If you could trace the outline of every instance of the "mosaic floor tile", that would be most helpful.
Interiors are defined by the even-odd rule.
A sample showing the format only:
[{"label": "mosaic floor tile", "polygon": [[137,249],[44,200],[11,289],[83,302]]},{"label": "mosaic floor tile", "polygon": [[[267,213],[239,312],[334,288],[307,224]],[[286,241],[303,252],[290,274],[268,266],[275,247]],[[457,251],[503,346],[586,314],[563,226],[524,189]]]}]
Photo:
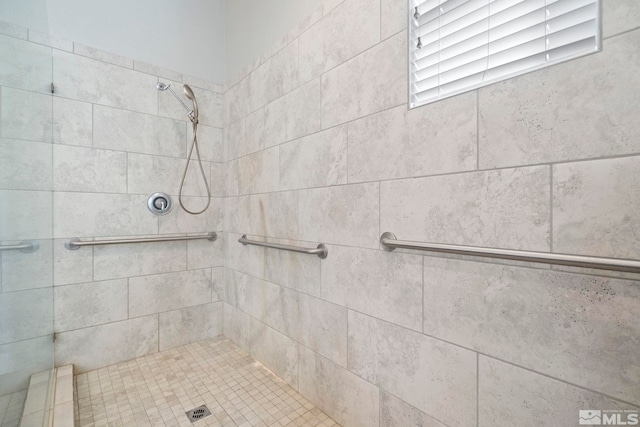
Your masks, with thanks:
[{"label": "mosaic floor tile", "polygon": [[[76,399],[75,412],[76,426],[84,427],[113,426],[233,426],[244,427],[313,426],[326,427],[339,425],[283,381],[226,338],[219,338],[186,345],[119,364],[76,375]],[[212,415],[192,423],[184,412],[206,404]]]}]

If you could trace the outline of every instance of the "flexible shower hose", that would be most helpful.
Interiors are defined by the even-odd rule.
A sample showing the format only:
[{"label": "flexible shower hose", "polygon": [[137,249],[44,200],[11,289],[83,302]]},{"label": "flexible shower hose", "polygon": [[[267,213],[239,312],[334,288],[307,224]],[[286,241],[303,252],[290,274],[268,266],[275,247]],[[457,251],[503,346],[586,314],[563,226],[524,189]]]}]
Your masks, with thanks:
[{"label": "flexible shower hose", "polygon": [[[179,205],[188,213],[194,215],[201,214],[207,210],[211,202],[211,193],[209,184],[205,173],[202,164],[197,137],[197,127],[198,123],[197,119],[189,115],[192,122],[193,134],[193,138],[190,150],[189,151],[180,186],[179,193]],[[207,204],[201,211],[192,211],[188,209],[183,202],[183,194],[184,186],[187,174],[192,158],[194,147],[195,149],[200,171],[204,181],[207,192]]]}]

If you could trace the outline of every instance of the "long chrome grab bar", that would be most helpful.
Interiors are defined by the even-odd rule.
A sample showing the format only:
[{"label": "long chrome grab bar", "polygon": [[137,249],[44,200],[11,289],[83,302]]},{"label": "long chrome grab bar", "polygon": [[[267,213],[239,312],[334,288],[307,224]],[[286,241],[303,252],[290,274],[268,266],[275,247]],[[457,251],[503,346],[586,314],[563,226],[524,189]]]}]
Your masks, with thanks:
[{"label": "long chrome grab bar", "polygon": [[18,244],[0,246],[0,251],[5,251],[18,250],[24,253],[31,253],[36,251],[40,248],[38,242],[32,241],[23,241]]},{"label": "long chrome grab bar", "polygon": [[246,233],[237,241],[245,245],[253,245],[284,250],[289,251],[307,254],[316,255],[323,259],[327,257],[328,253],[328,248],[322,243],[317,246],[317,248],[305,248],[294,246],[274,243],[251,240],[247,239]]},{"label": "long chrome grab bar", "polygon": [[108,245],[123,244],[138,243],[161,242],[181,241],[198,240],[204,240],[215,241],[217,238],[217,232],[211,232],[205,235],[191,236],[176,236],[162,237],[140,238],[127,239],[107,240],[85,241],[75,238],[65,243],[65,247],[70,250],[76,250],[84,246],[95,246]]},{"label": "long chrome grab bar", "polygon": [[392,232],[386,232],[381,235],[380,243],[386,250],[391,251],[397,248],[411,249],[453,254],[484,257],[520,261],[587,268],[635,273],[640,273],[640,261],[627,259],[586,256],[515,250],[443,244],[428,243],[398,240]]}]

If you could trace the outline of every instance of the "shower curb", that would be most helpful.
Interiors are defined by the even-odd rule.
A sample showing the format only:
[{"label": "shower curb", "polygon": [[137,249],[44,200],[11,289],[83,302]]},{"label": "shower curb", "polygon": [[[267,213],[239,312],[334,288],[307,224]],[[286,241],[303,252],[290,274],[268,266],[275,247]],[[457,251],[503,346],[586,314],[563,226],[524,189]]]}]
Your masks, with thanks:
[{"label": "shower curb", "polygon": [[73,364],[63,367],[55,368],[32,375],[30,381],[22,414],[20,425],[51,427],[74,427],[74,401],[73,378]]}]

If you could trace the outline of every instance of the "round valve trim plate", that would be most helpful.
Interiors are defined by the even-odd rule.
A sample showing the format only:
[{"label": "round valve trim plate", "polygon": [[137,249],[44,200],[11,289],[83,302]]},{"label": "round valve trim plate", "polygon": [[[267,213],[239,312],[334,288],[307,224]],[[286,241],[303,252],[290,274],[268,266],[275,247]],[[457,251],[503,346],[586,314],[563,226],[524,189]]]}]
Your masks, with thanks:
[{"label": "round valve trim plate", "polygon": [[172,208],[172,204],[171,197],[165,193],[159,192],[153,194],[149,196],[147,203],[148,210],[156,215],[164,215],[170,212]]}]

